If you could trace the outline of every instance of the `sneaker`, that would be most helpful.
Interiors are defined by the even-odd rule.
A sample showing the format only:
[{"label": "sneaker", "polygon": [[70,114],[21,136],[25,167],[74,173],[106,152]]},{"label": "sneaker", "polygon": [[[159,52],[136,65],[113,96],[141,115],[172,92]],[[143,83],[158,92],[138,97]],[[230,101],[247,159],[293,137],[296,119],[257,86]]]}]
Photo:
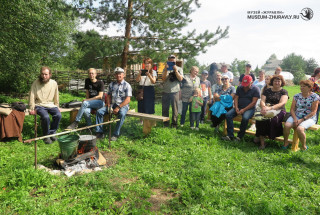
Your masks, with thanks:
[{"label": "sneaker", "polygon": [[184,127],[184,124],[181,124],[180,127]]},{"label": "sneaker", "polygon": [[199,128],[197,127],[194,129],[197,131],[199,131]]},{"label": "sneaker", "polygon": [[119,138],[116,136],[112,136],[111,139],[111,141],[115,141]]},{"label": "sneaker", "polygon": [[193,130],[196,128],[193,127],[189,127]]},{"label": "sneaker", "polygon": [[104,139],[105,138],[105,134],[101,132],[100,132],[96,133],[97,140],[98,139]]},{"label": "sneaker", "polygon": [[216,126],[214,130],[216,133],[219,133],[219,126]]},{"label": "sneaker", "polygon": [[52,144],[53,143],[51,139],[49,138],[45,138],[44,140],[45,144]]},{"label": "sneaker", "polygon": [[233,141],[231,140],[233,139],[228,136],[224,136],[226,137],[221,137],[222,140],[229,141]]},{"label": "sneaker", "polygon": [[238,137],[234,137],[234,141],[236,142],[240,142],[241,140],[242,139]]},{"label": "sneaker", "polygon": [[72,130],[78,128],[78,123],[80,122],[75,121],[67,127],[66,130]]},{"label": "sneaker", "polygon": [[50,137],[50,139],[54,142],[55,140],[56,142],[58,138],[55,136],[54,137]]}]

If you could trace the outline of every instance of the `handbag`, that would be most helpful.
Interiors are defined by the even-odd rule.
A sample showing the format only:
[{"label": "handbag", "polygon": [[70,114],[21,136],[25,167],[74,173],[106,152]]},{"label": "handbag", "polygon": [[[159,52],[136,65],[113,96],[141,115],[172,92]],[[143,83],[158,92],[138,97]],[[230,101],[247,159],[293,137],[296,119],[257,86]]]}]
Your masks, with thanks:
[{"label": "handbag", "polygon": [[26,105],[22,102],[15,102],[11,103],[12,110],[13,109],[14,109],[18,111],[23,112],[26,110]]},{"label": "handbag", "polygon": [[7,104],[0,104],[0,114],[3,115],[4,115],[8,116],[12,111],[11,106]]}]

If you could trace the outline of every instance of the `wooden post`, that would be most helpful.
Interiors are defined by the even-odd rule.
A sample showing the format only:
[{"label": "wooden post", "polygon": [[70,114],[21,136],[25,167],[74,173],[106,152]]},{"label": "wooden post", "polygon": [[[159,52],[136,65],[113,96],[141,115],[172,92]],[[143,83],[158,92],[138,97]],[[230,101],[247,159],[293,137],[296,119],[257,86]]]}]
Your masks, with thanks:
[{"label": "wooden post", "polygon": [[299,147],[299,141],[298,134],[295,128],[294,131],[292,143],[292,151],[293,151],[295,152],[300,150]]},{"label": "wooden post", "polygon": [[143,119],[143,132],[146,136],[147,135],[151,132],[152,127],[156,125],[156,121],[154,120]]},{"label": "wooden post", "polygon": [[[35,169],[37,169],[37,140],[35,140]],[[34,123],[35,127],[35,138],[37,138],[37,114],[35,114],[34,117],[34,122],[35,124]]]},{"label": "wooden post", "polygon": [[224,122],[224,126],[223,135],[226,136],[227,136],[227,123],[225,119]]},{"label": "wooden post", "polygon": [[76,118],[78,111],[79,110],[73,110],[71,111],[70,112],[70,123],[74,122]]}]

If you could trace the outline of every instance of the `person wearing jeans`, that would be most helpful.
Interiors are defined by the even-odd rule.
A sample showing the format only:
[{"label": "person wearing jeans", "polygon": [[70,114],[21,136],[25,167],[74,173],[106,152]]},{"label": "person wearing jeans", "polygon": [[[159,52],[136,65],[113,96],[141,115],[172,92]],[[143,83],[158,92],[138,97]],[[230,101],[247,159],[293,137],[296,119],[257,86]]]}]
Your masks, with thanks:
[{"label": "person wearing jeans", "polygon": [[[91,125],[91,109],[97,109],[95,110],[102,108],[104,105],[103,97],[104,91],[104,85],[103,81],[97,79],[97,73],[96,69],[92,68],[91,67],[88,71],[88,76],[90,77],[86,79],[85,82],[86,98],[83,102],[77,114],[75,121],[67,127],[67,130],[72,130],[77,128],[82,116],[84,116],[87,126]],[[97,132],[97,138],[102,138],[102,133]]]},{"label": "person wearing jeans", "polygon": [[188,74],[184,75],[182,82],[181,89],[182,110],[180,121],[180,126],[183,127],[185,122],[186,114],[189,108],[189,118],[191,121],[191,102],[189,102],[190,97],[191,97],[193,92],[195,89],[200,87],[200,79],[197,75],[199,71],[199,68],[196,66],[192,66],[190,70],[190,74]]},{"label": "person wearing jeans", "polygon": [[[251,75],[245,75],[242,80],[241,85],[237,88],[235,97],[234,98],[234,106],[231,110],[226,113],[227,129],[227,135],[221,139],[228,141],[233,140],[239,141],[243,138],[250,118],[254,115],[256,102],[260,97],[260,91],[256,86],[252,86],[253,81]],[[234,137],[234,129],[233,118],[238,115],[242,115],[242,120],[240,126],[240,130],[237,137]]]},{"label": "person wearing jeans", "polygon": [[207,107],[207,103],[211,104],[212,93],[211,89],[211,85],[210,81],[207,80],[208,75],[208,71],[204,70],[201,75],[201,80],[200,82],[202,91],[203,105],[201,108],[201,110],[200,121],[202,125],[204,123]]},{"label": "person wearing jeans", "polygon": [[[120,121],[117,122],[115,130],[111,138],[111,141],[116,141],[120,135],[120,131],[125,119],[127,113],[129,109],[129,105],[132,95],[132,89],[130,84],[124,80],[124,70],[118,66],[115,70],[115,77],[116,81],[110,83],[108,88],[107,103],[105,107],[100,108],[97,112],[96,116],[96,120],[97,124],[103,123],[103,117],[108,111],[111,106],[112,110],[112,113],[115,114]],[[103,126],[97,126],[97,132],[102,133],[103,131]]]},{"label": "person wearing jeans", "polygon": [[198,88],[196,88],[193,93],[193,95],[194,96],[190,97],[189,102],[191,102],[191,114],[190,125],[191,129],[194,129],[194,122],[196,122],[196,130],[199,130],[199,126],[201,113],[201,108],[203,105],[203,99],[201,96],[201,90]]},{"label": "person wearing jeans", "polygon": [[[59,107],[59,95],[57,82],[51,79],[52,73],[49,67],[41,67],[40,71],[40,75],[38,79],[33,82],[30,92],[29,99],[30,114],[34,115],[38,114],[41,118],[41,123],[43,135],[44,136],[56,133],[61,119],[61,115]],[[50,144],[58,138],[54,137],[51,137],[49,138],[45,138],[44,141],[46,144]],[[49,114],[52,115],[52,121],[50,125],[50,119]]]}]

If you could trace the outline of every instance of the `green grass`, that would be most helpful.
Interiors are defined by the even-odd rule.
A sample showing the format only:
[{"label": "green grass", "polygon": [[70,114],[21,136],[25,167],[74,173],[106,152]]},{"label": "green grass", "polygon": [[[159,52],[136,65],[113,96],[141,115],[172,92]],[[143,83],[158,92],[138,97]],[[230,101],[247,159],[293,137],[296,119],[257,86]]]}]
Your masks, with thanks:
[{"label": "green grass", "polygon": [[[269,145],[264,151],[259,151],[257,146],[252,142],[252,137],[246,136],[244,142],[238,143],[221,141],[219,135],[214,135],[208,123],[201,126],[199,132],[190,130],[187,126],[176,130],[162,127],[159,123],[145,139],[142,134],[142,127],[137,125],[138,119],[128,117],[122,130],[122,137],[117,141],[112,143],[109,150],[107,140],[98,143],[99,149],[117,155],[118,159],[116,164],[99,172],[67,178],[66,176],[54,176],[42,170],[34,170],[34,149],[33,144],[24,144],[17,141],[0,142],[0,214],[157,214],[320,214],[320,159],[319,132],[307,131],[307,142],[310,148],[308,151],[294,153],[280,150],[281,143],[268,141]],[[42,141],[38,141],[38,162],[49,167],[53,166],[52,162],[59,152],[58,144],[45,145]],[[24,139],[32,138],[33,132],[33,117],[27,117],[23,134]],[[156,194],[156,189],[170,198],[158,207],[154,207],[156,203],[152,199],[152,195]],[[299,87],[288,87],[290,101],[295,93],[299,91]],[[64,112],[61,127],[66,127],[68,123],[68,114]],[[156,114],[161,116],[161,105],[157,104],[156,109]],[[60,98],[68,100],[66,94]],[[136,107],[135,100],[130,107]]]}]

